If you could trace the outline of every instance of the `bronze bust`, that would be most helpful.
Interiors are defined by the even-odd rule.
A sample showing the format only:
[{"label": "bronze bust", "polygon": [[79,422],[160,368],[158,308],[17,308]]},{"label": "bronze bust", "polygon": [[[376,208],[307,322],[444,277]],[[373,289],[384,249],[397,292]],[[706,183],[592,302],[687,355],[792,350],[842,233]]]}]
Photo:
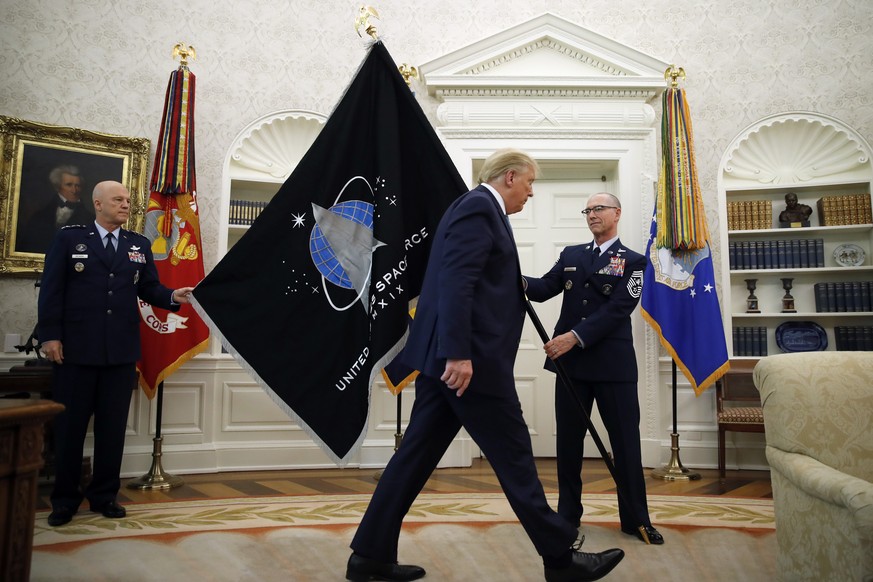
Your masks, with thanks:
[{"label": "bronze bust", "polygon": [[787,226],[797,222],[802,226],[809,226],[809,218],[812,212],[812,208],[806,204],[798,203],[797,194],[790,192],[785,195],[786,208],[779,214],[779,221],[781,226]]}]

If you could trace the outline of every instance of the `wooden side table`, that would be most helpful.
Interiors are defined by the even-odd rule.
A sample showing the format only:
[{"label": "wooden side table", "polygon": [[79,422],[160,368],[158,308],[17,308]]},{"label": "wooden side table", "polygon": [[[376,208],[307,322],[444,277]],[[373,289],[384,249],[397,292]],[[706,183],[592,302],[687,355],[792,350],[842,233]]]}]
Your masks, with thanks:
[{"label": "wooden side table", "polygon": [[43,464],[44,424],[64,409],[62,405],[51,401],[28,399],[0,399],[0,579],[10,582],[25,582],[29,580],[39,470]]}]

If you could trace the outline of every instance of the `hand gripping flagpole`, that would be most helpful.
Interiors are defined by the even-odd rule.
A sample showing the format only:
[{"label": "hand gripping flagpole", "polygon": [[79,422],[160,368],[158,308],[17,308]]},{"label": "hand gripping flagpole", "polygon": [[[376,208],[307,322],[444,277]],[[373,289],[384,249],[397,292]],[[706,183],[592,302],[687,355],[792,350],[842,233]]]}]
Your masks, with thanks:
[{"label": "hand gripping flagpole", "polygon": [[[622,485],[617,477],[615,466],[606,449],[590,418],[589,414],[579,396],[573,388],[573,383],[560,360],[554,358],[553,362],[557,370],[557,374],[565,388],[571,395],[578,406],[582,418],[588,431],[595,443],[615,483],[618,497],[624,499],[622,492]],[[541,339],[544,344],[551,340],[536,313],[530,300],[525,296],[525,306],[528,314]],[[648,536],[645,525],[639,524],[638,531],[647,545],[651,543]]]}]

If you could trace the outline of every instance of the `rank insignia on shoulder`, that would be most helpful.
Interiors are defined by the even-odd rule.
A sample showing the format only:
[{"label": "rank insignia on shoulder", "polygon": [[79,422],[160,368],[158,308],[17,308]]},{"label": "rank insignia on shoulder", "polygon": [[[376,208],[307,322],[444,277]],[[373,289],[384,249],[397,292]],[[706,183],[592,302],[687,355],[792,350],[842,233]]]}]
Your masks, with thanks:
[{"label": "rank insignia on shoulder", "polygon": [[89,228],[85,225],[72,224],[70,225],[66,225],[60,228],[63,230],[72,229],[82,229]]},{"label": "rank insignia on shoulder", "polygon": [[612,293],[613,287],[611,284],[606,284],[602,286],[601,291],[603,294],[608,296]]},{"label": "rank insignia on shoulder", "polygon": [[571,280],[567,280],[564,286],[567,291],[571,290],[573,286],[573,282]]},{"label": "rank insignia on shoulder", "polygon": [[640,297],[643,284],[643,278],[644,272],[641,270],[633,271],[633,272],[628,282],[627,288],[631,296],[636,299]]},{"label": "rank insignia on shoulder", "polygon": [[577,267],[573,266],[566,266],[568,267],[564,267],[564,271],[567,272],[573,272],[577,271]]}]

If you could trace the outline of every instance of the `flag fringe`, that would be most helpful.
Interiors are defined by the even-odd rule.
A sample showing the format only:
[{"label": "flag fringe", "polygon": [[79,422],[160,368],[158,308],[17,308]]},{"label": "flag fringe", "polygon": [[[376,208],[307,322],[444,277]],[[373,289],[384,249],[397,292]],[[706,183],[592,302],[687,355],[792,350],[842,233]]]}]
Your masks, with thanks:
[{"label": "flag fringe", "polygon": [[641,314],[645,321],[647,321],[656,332],[659,338],[659,342],[665,349],[680,369],[693,388],[696,396],[700,396],[704,392],[718,379],[726,373],[730,367],[729,361],[726,361],[715,370],[706,378],[698,384],[694,379],[694,377],[689,368],[681,359],[677,351],[672,345],[664,336],[661,327],[652,315],[651,315],[641,306]]},{"label": "flag fringe", "polygon": [[148,400],[152,400],[155,396],[157,392],[157,386],[176,371],[188,361],[198,354],[206,350],[208,346],[208,336],[203,341],[195,345],[190,349],[180,355],[177,359],[162,370],[157,376],[154,386],[148,386],[144,381],[143,375],[140,372],[139,383]]}]

